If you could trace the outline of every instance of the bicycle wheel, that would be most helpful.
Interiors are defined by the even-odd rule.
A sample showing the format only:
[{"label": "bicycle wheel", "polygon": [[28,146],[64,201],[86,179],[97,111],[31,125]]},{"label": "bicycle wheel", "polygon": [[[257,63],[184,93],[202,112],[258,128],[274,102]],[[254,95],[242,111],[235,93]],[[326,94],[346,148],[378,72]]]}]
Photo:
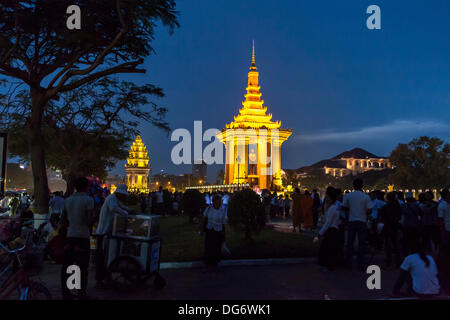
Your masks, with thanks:
[{"label": "bicycle wheel", "polygon": [[27,298],[27,300],[52,300],[52,297],[50,291],[42,284],[38,282],[34,281],[31,284]]},{"label": "bicycle wheel", "polygon": [[160,290],[164,288],[166,286],[166,282],[164,278],[158,273],[156,273],[155,278],[153,283],[156,288],[156,289]]}]

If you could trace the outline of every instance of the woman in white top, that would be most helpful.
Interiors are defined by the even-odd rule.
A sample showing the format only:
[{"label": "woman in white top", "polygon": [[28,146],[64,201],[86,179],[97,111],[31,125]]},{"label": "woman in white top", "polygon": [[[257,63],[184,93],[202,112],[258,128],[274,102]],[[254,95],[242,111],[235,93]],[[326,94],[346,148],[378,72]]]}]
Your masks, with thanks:
[{"label": "woman in white top", "polygon": [[222,202],[220,195],[215,195],[212,200],[212,205],[206,208],[203,214],[203,220],[201,224],[202,227],[201,234],[205,233],[205,247],[204,260],[206,269],[217,269],[217,265],[221,258],[221,250],[222,244],[225,240],[225,230],[226,218],[225,211],[221,208]]},{"label": "woman in white top", "polygon": [[328,191],[327,195],[330,201],[329,203],[330,205],[327,210],[325,214],[325,222],[315,239],[322,238],[322,240],[319,252],[319,265],[325,268],[324,271],[332,271],[336,266],[338,261],[339,245],[339,233],[340,217],[338,207],[336,202],[337,198],[337,191],[334,189]]},{"label": "woman in white top", "polygon": [[419,298],[431,298],[440,294],[440,287],[438,277],[438,271],[434,260],[430,255],[426,255],[423,249],[423,247],[416,239],[414,247],[413,253],[407,256],[400,267],[401,271],[394,287],[394,296],[400,296],[402,287],[406,282],[408,288],[406,294],[409,296],[413,295]]}]

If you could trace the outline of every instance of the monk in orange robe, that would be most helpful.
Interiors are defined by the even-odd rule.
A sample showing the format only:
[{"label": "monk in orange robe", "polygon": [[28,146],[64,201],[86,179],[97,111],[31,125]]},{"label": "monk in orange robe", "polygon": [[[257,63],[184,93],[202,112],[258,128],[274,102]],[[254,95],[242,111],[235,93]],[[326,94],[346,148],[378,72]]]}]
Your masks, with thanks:
[{"label": "monk in orange robe", "polygon": [[305,191],[305,195],[301,195],[300,201],[301,211],[301,220],[303,228],[308,229],[312,228],[313,226],[313,199],[310,194],[309,191]]},{"label": "monk in orange robe", "polygon": [[293,232],[297,232],[296,231],[297,226],[300,232],[301,231],[300,229],[302,221],[301,206],[301,200],[302,194],[301,196],[299,188],[295,188],[295,190],[292,196],[292,216]]}]

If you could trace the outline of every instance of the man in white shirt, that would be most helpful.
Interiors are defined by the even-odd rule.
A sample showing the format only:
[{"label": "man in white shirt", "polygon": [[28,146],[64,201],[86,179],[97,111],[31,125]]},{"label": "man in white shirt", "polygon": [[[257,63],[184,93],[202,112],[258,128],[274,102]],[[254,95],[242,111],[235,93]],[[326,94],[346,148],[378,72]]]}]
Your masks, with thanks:
[{"label": "man in white shirt", "polygon": [[378,218],[378,210],[385,205],[386,205],[386,202],[384,200],[384,194],[382,191],[378,190],[376,191],[372,191],[370,195],[372,202],[372,209],[371,216],[373,220],[377,220]]},{"label": "man in white shirt", "polygon": [[108,196],[105,200],[100,211],[99,222],[96,230],[96,234],[102,235],[106,235],[111,233],[114,219],[114,214],[127,215],[130,209],[121,203],[126,199],[128,195],[127,186],[123,184],[117,186],[117,188],[114,193]]},{"label": "man in white shirt", "polygon": [[164,200],[163,193],[163,189],[161,185],[159,188],[159,191],[155,192],[156,203],[155,208],[155,214],[163,215]]},{"label": "man in white shirt", "polygon": [[355,179],[353,183],[354,191],[345,195],[343,199],[343,204],[341,209],[348,211],[348,228],[347,251],[347,262],[350,269],[352,265],[354,242],[357,235],[358,237],[358,269],[361,271],[365,271],[365,259],[367,236],[367,218],[372,209],[372,202],[369,196],[362,191],[363,185],[363,181],[360,179]]},{"label": "man in white shirt", "polygon": [[54,192],[54,196],[50,201],[49,203],[51,214],[61,214],[64,208],[64,199],[60,194],[59,192]]},{"label": "man in white shirt", "polygon": [[97,237],[97,249],[95,253],[96,275],[97,285],[102,285],[102,281],[104,280],[106,271],[104,264],[105,255],[103,241],[104,236],[107,236],[111,234],[113,225],[114,215],[117,214],[125,216],[129,214],[130,209],[123,205],[122,201],[126,200],[128,195],[127,186],[122,184],[118,185],[114,193],[106,197],[101,209],[99,218],[99,222],[95,233]]}]

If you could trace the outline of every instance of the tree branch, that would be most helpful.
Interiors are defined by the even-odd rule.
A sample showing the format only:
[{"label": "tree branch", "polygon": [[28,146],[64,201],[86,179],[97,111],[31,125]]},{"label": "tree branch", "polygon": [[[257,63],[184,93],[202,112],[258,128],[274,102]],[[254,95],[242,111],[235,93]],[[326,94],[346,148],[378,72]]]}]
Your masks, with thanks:
[{"label": "tree branch", "polygon": [[127,73],[146,73],[146,69],[136,69],[137,66],[143,63],[143,59],[141,59],[136,61],[124,63],[115,67],[94,73],[86,77],[72,82],[60,88],[56,88],[49,90],[48,94],[50,97],[54,95],[58,92],[64,92],[72,90],[80,86],[94,81],[98,79],[112,74]]}]

